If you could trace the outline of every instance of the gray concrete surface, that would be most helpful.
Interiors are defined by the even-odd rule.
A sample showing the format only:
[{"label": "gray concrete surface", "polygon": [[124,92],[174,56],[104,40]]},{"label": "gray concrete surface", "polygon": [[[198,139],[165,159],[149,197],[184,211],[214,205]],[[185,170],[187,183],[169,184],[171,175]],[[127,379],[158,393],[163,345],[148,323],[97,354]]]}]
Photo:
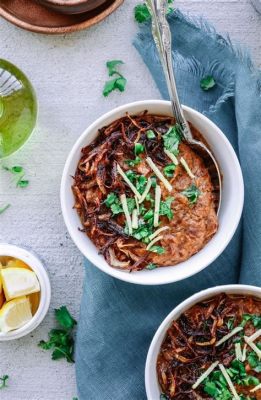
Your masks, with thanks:
[{"label": "gray concrete surface", "polygon": [[[0,400],[71,400],[76,394],[74,367],[63,361],[57,362],[51,361],[49,352],[45,352],[37,347],[38,340],[46,338],[49,330],[53,325],[53,309],[65,303],[77,319],[81,297],[83,278],[82,256],[69,238],[61,215],[59,199],[59,186],[64,163],[71,146],[88,124],[103,113],[121,104],[135,100],[160,97],[147,70],[132,45],[132,40],[137,30],[132,15],[132,10],[137,0],[126,0],[123,6],[105,21],[89,30],[67,36],[56,37],[33,34],[15,27],[2,19],[0,21],[0,57],[5,58],[18,65],[30,78],[36,90],[39,101],[39,119],[37,129],[32,139],[21,152],[7,161],[11,165],[23,165],[31,184],[26,190],[18,190],[7,179],[6,175],[0,173],[0,203],[10,202],[13,206],[0,217],[0,240],[32,248],[44,261],[50,275],[52,287],[52,302],[47,318],[33,334],[14,342],[0,344],[0,375],[9,373],[10,379],[8,388],[0,392]],[[249,48],[257,65],[261,66],[261,17],[257,14],[248,0],[176,0],[177,6],[192,13],[205,16],[222,32],[228,32],[233,40],[240,42]],[[106,79],[105,61],[114,58],[121,58],[126,64],[122,69],[129,81],[127,90],[124,94],[114,93],[106,100],[101,96],[103,84]]]}]

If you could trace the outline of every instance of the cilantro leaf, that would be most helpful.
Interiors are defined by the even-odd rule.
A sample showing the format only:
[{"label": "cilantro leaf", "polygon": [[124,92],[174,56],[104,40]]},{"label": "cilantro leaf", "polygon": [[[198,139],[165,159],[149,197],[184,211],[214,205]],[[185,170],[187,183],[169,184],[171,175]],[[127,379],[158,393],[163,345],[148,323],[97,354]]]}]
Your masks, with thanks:
[{"label": "cilantro leaf", "polygon": [[4,376],[0,377],[0,389],[2,389],[7,387],[7,381],[9,378],[9,376],[7,375],[2,375]]},{"label": "cilantro leaf", "polygon": [[139,192],[139,193],[143,193],[144,190],[147,183],[147,178],[145,176],[141,175],[140,175],[136,177],[136,187]]},{"label": "cilantro leaf", "polygon": [[6,205],[0,208],[0,214],[4,213],[11,205],[10,204],[6,204]]},{"label": "cilantro leaf", "polygon": [[181,126],[178,124],[173,125],[175,126],[170,127],[168,131],[163,135],[164,147],[175,155],[178,155],[179,151],[178,147],[182,139],[182,133]]},{"label": "cilantro leaf", "polygon": [[17,186],[22,187],[20,188],[24,188],[28,186],[29,184],[29,180],[24,180],[22,179],[17,182]]},{"label": "cilantro leaf", "polygon": [[163,171],[166,177],[171,178],[173,177],[176,167],[176,165],[172,163],[170,164],[169,164],[165,167],[164,167]]},{"label": "cilantro leaf", "polygon": [[[148,8],[145,2],[140,4],[136,5],[134,9],[134,15],[136,22],[141,23],[143,23],[149,21],[151,18],[151,16]],[[168,0],[168,2],[170,5],[168,8],[167,13],[168,13],[174,10],[173,9],[171,5],[173,4],[174,0]]]},{"label": "cilantro leaf", "polygon": [[193,184],[185,190],[180,193],[185,196],[188,200],[190,204],[195,204],[197,202],[198,198],[201,193],[200,191],[195,184]]},{"label": "cilantro leaf", "polygon": [[104,97],[107,97],[111,92],[115,90],[120,90],[118,91],[122,92],[126,89],[125,88],[127,81],[126,79],[122,77],[117,77],[119,78],[115,78],[106,82],[104,86],[103,93]]},{"label": "cilantro leaf", "polygon": [[144,152],[144,146],[140,143],[135,143],[135,144],[134,150],[135,156],[137,156],[143,152]]},{"label": "cilantro leaf", "polygon": [[160,208],[159,215],[163,216],[167,216],[170,221],[173,217],[173,211],[171,209],[171,205],[174,199],[173,197],[167,197],[165,201],[161,201],[160,204]]},{"label": "cilantro leaf", "polygon": [[113,76],[114,74],[118,74],[118,72],[116,68],[114,67],[124,64],[124,62],[120,60],[110,60],[112,61],[107,61],[106,66],[108,70],[108,74],[109,76]]},{"label": "cilantro leaf", "polygon": [[158,268],[158,266],[157,265],[153,263],[149,263],[146,267],[146,269],[151,270]]},{"label": "cilantro leaf", "polygon": [[213,77],[209,75],[210,76],[207,76],[201,79],[200,84],[201,89],[205,91],[207,91],[211,89],[216,86],[216,82]]},{"label": "cilantro leaf", "polygon": [[154,139],[156,136],[153,130],[148,130],[146,133],[147,138],[150,139]]},{"label": "cilantro leaf", "polygon": [[137,165],[141,162],[141,158],[136,156],[135,159],[131,160],[131,159],[123,161],[128,165],[128,166],[133,167],[136,165]]},{"label": "cilantro leaf", "polygon": [[135,6],[134,10],[134,14],[135,20],[139,23],[143,23],[150,20],[151,16],[146,4],[144,2],[143,4],[139,4]]},{"label": "cilantro leaf", "polygon": [[105,198],[104,202],[108,208],[114,203],[115,203],[117,199],[117,195],[116,194],[112,192],[113,193],[110,193],[108,194],[106,200]]},{"label": "cilantro leaf", "polygon": [[58,309],[55,309],[55,316],[58,322],[63,328],[68,329],[73,329],[76,324],[77,324],[76,320],[72,317],[68,310],[66,306],[63,306]]},{"label": "cilantro leaf", "polygon": [[158,254],[163,254],[165,253],[165,249],[163,247],[156,245],[149,248],[151,249],[148,249],[152,252],[154,252]]},{"label": "cilantro leaf", "polygon": [[38,346],[45,350],[53,350],[52,355],[52,360],[57,360],[63,358],[65,358],[68,362],[73,363],[74,361],[73,357],[74,351],[74,339],[72,333],[73,329],[77,323],[73,317],[70,314],[66,307],[63,306],[55,310],[55,316],[58,322],[62,329],[52,329],[48,334],[49,340],[47,341],[41,340],[38,344]]}]

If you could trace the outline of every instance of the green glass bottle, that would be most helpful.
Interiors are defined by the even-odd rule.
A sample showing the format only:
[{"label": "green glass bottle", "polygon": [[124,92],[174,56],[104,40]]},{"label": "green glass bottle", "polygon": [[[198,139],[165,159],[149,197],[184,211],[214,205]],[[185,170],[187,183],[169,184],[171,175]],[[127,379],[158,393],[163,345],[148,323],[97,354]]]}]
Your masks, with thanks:
[{"label": "green glass bottle", "polygon": [[34,90],[31,84],[25,75],[15,66],[6,60],[0,59],[0,159],[7,157],[22,147],[29,138],[33,131],[36,123],[37,115],[37,102]]}]

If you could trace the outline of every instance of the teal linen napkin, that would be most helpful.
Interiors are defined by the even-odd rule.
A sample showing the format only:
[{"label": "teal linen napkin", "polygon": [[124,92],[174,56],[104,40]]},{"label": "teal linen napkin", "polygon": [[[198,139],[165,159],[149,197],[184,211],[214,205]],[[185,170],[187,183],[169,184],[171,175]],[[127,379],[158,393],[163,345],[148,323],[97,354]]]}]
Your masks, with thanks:
[{"label": "teal linen napkin", "polygon": [[[240,158],[245,182],[245,203],[243,220],[229,246],[215,262],[197,275],[178,283],[161,286],[148,287],[129,284],[110,277],[95,268],[86,260],[86,275],[77,340],[76,357],[76,368],[79,400],[145,400],[144,371],[146,356],[151,340],[157,328],[166,315],[182,300],[198,291],[212,286],[239,282],[261,286],[261,181],[260,177],[261,143],[261,118],[260,73],[255,71],[247,54],[232,45],[228,39],[221,36],[202,19],[190,19],[176,10],[169,18],[173,35],[173,53],[179,93],[183,104],[190,106],[204,113],[220,127],[227,136]],[[152,39],[149,25],[145,25],[135,41],[135,45],[149,69],[158,86],[163,98],[168,98],[162,71]],[[218,84],[215,88],[204,93],[199,86],[200,79],[211,74]]]}]

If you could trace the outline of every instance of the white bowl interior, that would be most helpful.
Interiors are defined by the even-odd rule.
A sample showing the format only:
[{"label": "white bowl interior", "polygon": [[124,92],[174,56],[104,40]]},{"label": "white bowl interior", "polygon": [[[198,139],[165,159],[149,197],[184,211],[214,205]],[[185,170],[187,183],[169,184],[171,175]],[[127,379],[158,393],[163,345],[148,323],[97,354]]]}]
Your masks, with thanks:
[{"label": "white bowl interior", "polygon": [[223,286],[219,286],[202,291],[190,297],[177,306],[165,319],[159,327],[155,334],[150,346],[147,357],[145,371],[145,383],[147,396],[147,400],[159,400],[161,392],[157,377],[156,364],[159,351],[166,334],[166,332],[172,321],[178,319],[181,314],[199,302],[223,292],[231,294],[241,294],[252,295],[261,298],[261,288],[245,285],[227,285]]},{"label": "white bowl interior", "polygon": [[77,212],[73,209],[74,197],[71,188],[73,181],[72,177],[75,173],[81,154],[81,148],[91,143],[97,135],[98,129],[125,115],[127,111],[131,114],[139,113],[145,110],[153,114],[172,115],[170,102],[159,100],[152,100],[148,101],[140,101],[122,106],[108,113],[97,120],[83,133],[75,144],[66,161],[61,184],[61,203],[63,215],[67,228],[72,238],[79,249],[91,262],[103,271],[122,280],[138,284],[151,285],[164,284],[181,280],[197,273],[214,261],[223,251],[231,239],[238,225],[242,211],[244,194],[242,174],[237,157],[230,143],[218,127],[207,118],[193,109],[184,106],[185,116],[201,133],[207,141],[215,156],[223,174],[223,195],[219,218],[219,227],[218,231],[208,244],[199,252],[186,261],[174,266],[130,273],[112,268],[108,265],[103,256],[99,255],[97,249],[87,236],[78,229],[81,225]]},{"label": "white bowl interior", "polygon": [[39,306],[37,311],[31,320],[21,328],[11,331],[6,333],[0,332],[0,341],[3,341],[17,339],[26,335],[32,331],[41,323],[45,316],[49,308],[51,296],[51,290],[49,278],[45,269],[43,265],[39,259],[34,255],[30,252],[26,250],[13,245],[6,244],[0,243],[0,256],[7,256],[16,258],[21,260],[27,264],[36,274],[38,278],[40,285],[41,290],[40,301]]}]

